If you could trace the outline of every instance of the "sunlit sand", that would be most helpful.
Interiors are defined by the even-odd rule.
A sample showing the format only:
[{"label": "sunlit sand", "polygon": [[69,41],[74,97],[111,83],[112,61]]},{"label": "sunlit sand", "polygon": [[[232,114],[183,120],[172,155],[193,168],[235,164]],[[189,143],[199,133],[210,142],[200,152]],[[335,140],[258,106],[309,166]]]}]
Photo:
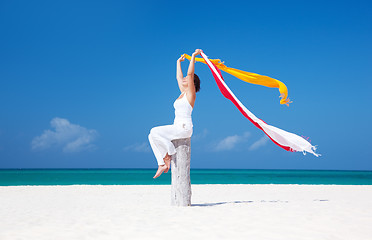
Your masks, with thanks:
[{"label": "sunlit sand", "polygon": [[372,239],[372,185],[249,185],[192,185],[192,207],[180,207],[170,206],[170,185],[83,185],[61,186],[14,186],[0,187],[0,240],[27,239],[147,239],[297,239]]}]

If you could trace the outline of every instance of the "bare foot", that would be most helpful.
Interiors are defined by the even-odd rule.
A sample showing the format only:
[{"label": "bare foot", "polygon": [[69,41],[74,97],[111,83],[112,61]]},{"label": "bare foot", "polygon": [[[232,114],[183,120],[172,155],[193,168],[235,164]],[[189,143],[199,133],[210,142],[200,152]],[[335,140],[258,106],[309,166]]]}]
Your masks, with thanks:
[{"label": "bare foot", "polygon": [[156,178],[160,176],[163,172],[164,171],[168,169],[168,167],[164,164],[165,165],[160,165],[159,164],[158,169],[156,173],[153,178],[155,179]]},{"label": "bare foot", "polygon": [[167,166],[167,170],[163,171],[166,173],[169,171],[171,162],[171,158],[167,153],[167,155],[164,159],[165,165]]}]

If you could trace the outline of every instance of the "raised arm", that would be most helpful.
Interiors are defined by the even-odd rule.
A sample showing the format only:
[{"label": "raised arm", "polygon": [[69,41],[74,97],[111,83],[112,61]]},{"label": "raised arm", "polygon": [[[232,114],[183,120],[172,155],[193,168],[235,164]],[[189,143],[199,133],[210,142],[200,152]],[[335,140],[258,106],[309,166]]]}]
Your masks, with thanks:
[{"label": "raised arm", "polygon": [[185,58],[183,54],[177,61],[177,79],[182,79],[183,77],[182,69],[181,66],[181,62],[184,61]]},{"label": "raised arm", "polygon": [[201,50],[202,49],[196,49],[194,53],[193,53],[190,61],[187,75],[188,77],[188,91],[193,95],[195,95],[194,75],[195,67],[195,57],[200,54]]},{"label": "raised arm", "polygon": [[197,53],[197,51],[198,49],[192,54],[188,69],[188,71],[187,75],[192,75],[193,78],[195,67],[195,56],[199,54],[200,52]]},{"label": "raised arm", "polygon": [[181,92],[185,91],[184,90],[182,84],[183,75],[181,66],[181,62],[185,60],[185,58],[183,54],[177,61],[177,72],[176,76],[179,87]]}]

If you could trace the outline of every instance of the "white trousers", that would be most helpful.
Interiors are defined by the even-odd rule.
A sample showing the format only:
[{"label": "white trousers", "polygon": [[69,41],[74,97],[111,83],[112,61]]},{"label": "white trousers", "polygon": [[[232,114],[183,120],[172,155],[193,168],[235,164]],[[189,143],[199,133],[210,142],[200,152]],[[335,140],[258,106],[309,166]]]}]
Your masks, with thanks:
[{"label": "white trousers", "polygon": [[172,155],[176,153],[175,147],[171,141],[176,139],[189,138],[192,136],[193,131],[193,127],[192,122],[188,121],[175,121],[173,125],[168,125],[160,126],[152,128],[148,137],[150,144],[159,165],[165,164],[163,159],[168,152],[168,155]]}]

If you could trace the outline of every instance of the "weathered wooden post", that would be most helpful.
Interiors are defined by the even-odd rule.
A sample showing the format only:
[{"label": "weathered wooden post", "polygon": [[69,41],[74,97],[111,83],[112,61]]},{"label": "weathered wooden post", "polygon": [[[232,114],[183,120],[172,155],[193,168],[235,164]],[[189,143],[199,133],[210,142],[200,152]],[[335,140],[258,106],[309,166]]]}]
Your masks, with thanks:
[{"label": "weathered wooden post", "polygon": [[176,149],[177,153],[172,156],[171,163],[171,205],[176,206],[191,206],[191,197],[192,193],[191,189],[190,170],[191,145],[191,138],[185,138],[183,139],[178,139],[172,141]]}]

